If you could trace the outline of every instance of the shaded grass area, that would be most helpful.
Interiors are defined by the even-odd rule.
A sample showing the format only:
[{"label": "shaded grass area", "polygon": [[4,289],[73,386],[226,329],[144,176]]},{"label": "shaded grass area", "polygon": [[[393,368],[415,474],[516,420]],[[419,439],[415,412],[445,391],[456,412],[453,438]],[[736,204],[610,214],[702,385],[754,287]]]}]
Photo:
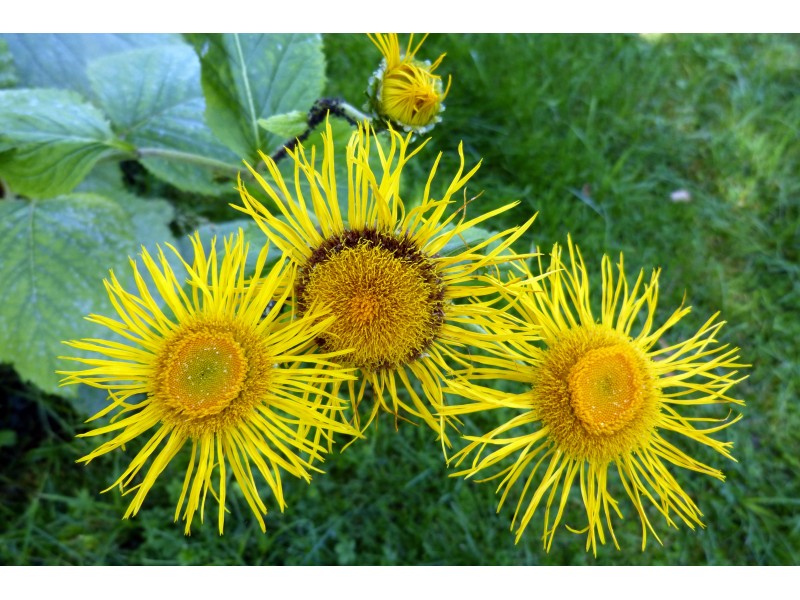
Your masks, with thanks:
[{"label": "shaded grass area", "polygon": [[[706,530],[669,529],[655,517],[663,547],[650,538],[643,554],[638,520],[619,485],[615,486],[626,520],[615,529],[622,550],[602,546],[596,559],[584,551],[584,538],[560,529],[549,554],[541,551],[541,515],[536,516],[518,545],[508,530],[515,499],[497,515],[493,486],[448,478],[439,447],[427,429],[382,419],[366,440],[330,457],[310,487],[299,481],[286,481],[287,512],[281,515],[271,503],[267,534],[261,534],[240,494],[232,493],[224,538],[216,534],[214,509],[189,538],[172,520],[183,474],[180,460],[166,471],[134,521],[120,521],[127,502],[114,491],[98,495],[124,469],[121,452],[81,467],[73,462],[91,448],[91,441],[71,440],[82,418],[65,401],[27,387],[7,368],[0,369],[2,413],[0,453],[0,541],[0,562],[7,564],[794,564],[800,563],[800,460],[799,367],[800,243],[800,40],[782,36],[536,36],[432,35],[422,49],[428,58],[447,52],[441,71],[454,76],[443,121],[405,181],[408,202],[422,188],[436,152],[443,151],[440,185],[456,171],[458,140],[463,140],[468,164],[484,160],[467,193],[481,196],[467,207],[472,216],[517,199],[521,205],[497,219],[496,228],[517,224],[538,210],[538,219],[519,250],[538,245],[544,251],[571,232],[591,268],[598,269],[602,253],[624,253],[629,274],[641,268],[663,267],[660,316],[665,317],[686,297],[694,312],[671,335],[689,335],[718,309],[727,322],[721,340],[742,348],[742,358],[754,366],[737,394],[748,402],[743,420],[727,431],[739,463],[732,463],[703,448],[681,443],[681,448],[727,473],[726,483],[682,471],[676,475],[703,511]],[[377,64],[378,52],[363,36],[326,36],[330,93],[360,104],[366,79]],[[472,420],[465,431],[482,432],[504,417],[499,413]],[[580,527],[580,497],[571,498],[565,522]],[[690,192],[690,202],[672,202],[669,195],[678,190]]]}]

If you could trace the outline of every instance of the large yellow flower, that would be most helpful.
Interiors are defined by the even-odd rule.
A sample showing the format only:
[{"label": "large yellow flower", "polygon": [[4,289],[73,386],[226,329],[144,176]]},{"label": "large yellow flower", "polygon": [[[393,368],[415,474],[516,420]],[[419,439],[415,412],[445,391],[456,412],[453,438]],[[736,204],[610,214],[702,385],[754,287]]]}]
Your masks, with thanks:
[{"label": "large yellow flower", "polygon": [[[542,338],[542,348],[523,341],[509,341],[506,358],[490,357],[469,373],[469,382],[452,381],[451,390],[473,400],[471,404],[443,408],[446,414],[455,415],[502,407],[522,409],[519,415],[484,435],[466,438],[471,442],[453,457],[457,466],[473,454],[471,465],[454,475],[487,475],[486,479],[502,478],[497,491],[502,490],[498,511],[515,486],[520,495],[512,523],[518,541],[537,509],[544,503],[544,546],[548,551],[574,484],[578,483],[588,522],[578,533],[587,533],[587,550],[605,542],[604,522],[616,544],[610,513],[623,516],[609,488],[609,472],[612,467],[641,520],[643,550],[648,530],[658,539],[645,506],[651,503],[671,527],[678,518],[690,527],[701,525],[701,512],[670,471],[669,465],[724,479],[721,472],[689,456],[671,441],[682,437],[706,445],[729,459],[731,443],[715,440],[712,435],[739,420],[742,416],[714,418],[698,406],[744,404],[726,394],[737,381],[735,368],[747,366],[737,363],[736,350],[716,344],[716,335],[723,324],[713,316],[690,338],[669,345],[665,334],[691,310],[681,306],[659,327],[654,326],[659,272],[655,270],[647,284],[641,271],[631,290],[626,279],[621,256],[616,283],[611,262],[606,255],[602,262],[602,308],[597,321],[590,306],[589,281],[582,257],[569,240],[570,265],[562,263],[560,246],[554,246],[548,273],[542,280],[514,280],[498,290],[517,307],[521,320]],[[522,381],[530,390],[516,395],[477,385],[479,379]]]},{"label": "large yellow flower", "polygon": [[448,76],[447,88],[443,88],[441,77],[434,74],[445,55],[443,54],[432,64],[428,61],[419,61],[415,57],[427,36],[427,33],[412,50],[414,37],[411,33],[405,53],[401,53],[397,34],[369,34],[370,38],[384,56],[382,63],[371,79],[367,94],[370,102],[370,108],[380,117],[394,126],[419,133],[427,131],[441,120],[440,114],[444,109],[443,102],[449,91],[451,80]]},{"label": "large yellow flower", "polygon": [[[388,143],[361,127],[352,136],[347,147],[348,185],[345,216],[341,212],[336,183],[332,131],[327,125],[321,169],[316,166],[313,152],[310,160],[302,146],[291,152],[295,174],[292,188],[288,187],[273,160],[262,154],[269,173],[269,182],[252,168],[251,172],[266,192],[275,208],[265,207],[240,184],[243,207],[235,207],[253,217],[271,241],[293,258],[299,269],[294,302],[302,315],[316,302],[330,307],[337,320],[321,334],[318,341],[326,351],[354,350],[341,359],[362,372],[360,387],[350,384],[349,394],[355,409],[355,424],[359,426],[358,410],[370,382],[375,396],[367,426],[382,407],[400,419],[404,413],[422,418],[447,441],[444,420],[434,414],[442,404],[441,381],[452,368],[450,361],[464,363],[463,353],[491,346],[491,336],[480,329],[485,323],[501,323],[504,315],[492,307],[493,299],[481,301],[481,296],[497,294],[492,286],[482,282],[480,271],[509,260],[507,248],[528,228],[534,219],[492,236],[470,248],[463,245],[451,252],[442,252],[452,242],[456,242],[474,226],[518,204],[514,203],[467,219],[468,203],[454,200],[479,166],[464,174],[463,150],[459,147],[461,165],[441,199],[434,199],[430,192],[439,158],[429,175],[422,197],[407,205],[401,197],[401,172],[422,146],[409,152],[410,137],[390,130]],[[374,173],[369,161],[376,154],[381,166]],[[410,405],[397,390],[400,384],[409,392]],[[417,380],[428,402],[422,402],[413,379]]]},{"label": "large yellow flower", "polygon": [[109,391],[109,404],[89,421],[114,413],[111,423],[81,435],[90,437],[115,432],[115,436],[79,461],[85,463],[141,438],[150,436],[113,486],[126,493],[136,492],[123,518],[135,515],[159,475],[188,442],[192,452],[175,515],[177,522],[182,508],[186,534],[199,507],[202,522],[205,497],[210,490],[219,502],[218,528],[223,533],[228,468],[234,475],[263,532],[267,509],[260,496],[252,465],[269,486],[282,511],[285,506],[281,483],[282,471],[310,482],[311,463],[321,458],[320,438],[354,431],[329,415],[342,410],[338,400],[323,390],[327,384],[353,377],[332,361],[343,352],[314,353],[313,339],[333,321],[313,305],[305,317],[292,321],[281,310],[292,286],[295,270],[284,258],[266,273],[267,246],[261,251],[252,280],[245,281],[246,245],[240,230],[238,237],[226,239],[223,257],[218,258],[215,239],[207,256],[197,233],[192,239],[195,256],[192,266],[179,257],[188,275],[186,292],[161,249],[156,260],[145,250],[140,257],[166,307],[162,310],[132,259],[137,292],[126,292],[112,272],[105,285],[119,319],[96,315],[87,317],[125,340],[89,339],[65,343],[77,349],[99,354],[101,358],[62,357],[90,367],[80,371],[63,371],[63,385],[82,383]]}]

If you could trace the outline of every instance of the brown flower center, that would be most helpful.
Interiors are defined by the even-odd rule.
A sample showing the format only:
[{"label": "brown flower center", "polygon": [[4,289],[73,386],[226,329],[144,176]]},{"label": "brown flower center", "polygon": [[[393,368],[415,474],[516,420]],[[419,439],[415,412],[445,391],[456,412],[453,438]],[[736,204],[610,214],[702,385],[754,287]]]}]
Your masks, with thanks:
[{"label": "brown flower center", "polygon": [[316,250],[301,271],[297,288],[298,301],[301,312],[316,304],[326,304],[337,318],[317,342],[330,350],[352,350],[344,359],[355,366],[371,370],[396,367],[416,359],[431,345],[444,320],[444,287],[432,261],[410,239],[372,230],[350,231],[328,240]]}]

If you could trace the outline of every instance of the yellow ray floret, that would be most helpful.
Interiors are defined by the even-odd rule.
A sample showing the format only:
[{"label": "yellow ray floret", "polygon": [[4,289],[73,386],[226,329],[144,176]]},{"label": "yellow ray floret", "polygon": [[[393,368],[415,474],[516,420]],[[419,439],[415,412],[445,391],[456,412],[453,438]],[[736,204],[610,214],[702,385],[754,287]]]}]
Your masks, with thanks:
[{"label": "yellow ray floret", "polygon": [[[452,458],[460,466],[471,456],[471,463],[454,475],[499,479],[500,508],[514,489],[519,498],[512,523],[518,541],[537,510],[544,507],[543,543],[548,551],[574,486],[578,488],[586,512],[587,524],[574,532],[587,534],[586,550],[606,542],[606,529],[616,546],[611,514],[623,515],[607,483],[612,467],[642,523],[642,550],[649,531],[660,542],[647,511],[648,503],[673,527],[679,519],[691,528],[702,526],[700,510],[674,477],[670,465],[724,479],[721,472],[685,454],[672,440],[681,438],[708,446],[731,460],[731,443],[719,441],[712,436],[742,418],[728,413],[722,417],[687,414],[700,405],[744,404],[727,393],[740,380],[735,369],[747,366],[738,362],[737,349],[717,344],[716,335],[723,324],[713,316],[691,337],[673,344],[665,342],[668,331],[691,310],[680,306],[660,327],[655,324],[659,271],[646,280],[642,271],[630,288],[620,256],[616,281],[610,259],[602,257],[602,300],[599,318],[595,318],[590,303],[589,278],[581,255],[569,240],[569,263],[562,261],[562,247],[555,245],[546,277],[497,283],[499,292],[516,307],[518,317],[543,338],[539,345],[510,338],[505,356],[477,360],[483,363],[469,372],[469,381],[452,381],[450,390],[470,399],[472,403],[442,409],[447,416],[505,407],[519,412],[505,423],[484,435],[467,437],[468,444]],[[515,380],[528,385],[528,391],[514,395],[476,384],[481,380]]]},{"label": "yellow ray floret", "polygon": [[384,58],[379,68],[372,77],[368,94],[372,108],[380,117],[396,127],[419,133],[427,131],[441,119],[440,114],[444,109],[443,102],[449,92],[451,81],[450,76],[445,89],[439,75],[433,74],[445,56],[444,53],[432,63],[414,58],[428,34],[424,35],[417,45],[413,47],[414,35],[410,34],[406,51],[401,53],[397,34],[368,34],[371,40],[381,52]]},{"label": "yellow ray floret", "polygon": [[[353,350],[341,359],[344,364],[360,369],[360,382],[349,382],[347,392],[356,410],[371,393],[368,424],[381,408],[399,418],[409,415],[423,419],[446,440],[446,420],[435,414],[443,403],[441,383],[454,364],[464,364],[467,354],[481,348],[495,350],[493,338],[483,327],[488,322],[500,327],[507,319],[494,305],[498,297],[493,286],[485,281],[485,271],[511,260],[510,246],[533,223],[533,217],[525,223],[494,234],[468,248],[461,240],[470,229],[515,206],[516,202],[487,212],[478,207],[476,216],[468,220],[469,202],[456,200],[479,166],[465,172],[463,150],[459,147],[461,165],[443,195],[436,199],[430,192],[441,154],[432,168],[422,194],[409,205],[401,198],[401,171],[422,147],[410,149],[410,137],[391,130],[386,141],[360,126],[347,145],[347,195],[345,211],[341,211],[335,174],[333,137],[327,125],[321,166],[301,147],[289,153],[294,163],[294,181],[288,185],[272,160],[263,155],[269,176],[250,170],[269,198],[269,207],[261,203],[240,183],[242,206],[234,207],[253,217],[271,242],[289,255],[299,268],[293,299],[301,315],[316,303],[329,307],[337,320],[317,338],[325,351]],[[410,402],[397,392],[399,386],[406,388]],[[358,410],[353,417],[359,427]]]},{"label": "yellow ray floret", "polygon": [[316,304],[301,318],[292,321],[282,308],[294,282],[295,268],[283,258],[268,273],[265,268],[268,246],[261,250],[252,279],[245,280],[245,266],[248,249],[241,232],[225,240],[223,256],[218,256],[215,239],[207,255],[197,233],[191,239],[196,258],[190,265],[170,246],[185,268],[187,289],[160,249],[156,258],[143,249],[141,260],[156,289],[155,296],[132,259],[136,291],[126,291],[112,272],[105,285],[118,317],[92,315],[87,319],[104,326],[118,339],[88,339],[65,343],[78,350],[92,352],[101,358],[61,357],[88,366],[83,370],[62,372],[62,385],[83,383],[109,392],[109,404],[89,421],[113,414],[111,421],[80,436],[114,435],[78,462],[86,462],[130,444],[141,447],[113,486],[134,496],[123,518],[136,515],[155,482],[178,453],[191,445],[191,453],[175,515],[176,522],[182,514],[187,535],[197,510],[202,522],[206,496],[209,490],[219,503],[218,529],[223,532],[228,472],[237,482],[263,532],[267,508],[259,492],[258,479],[265,481],[282,511],[285,506],[281,482],[283,472],[310,482],[313,461],[322,459],[321,439],[331,440],[333,433],[356,434],[343,420],[332,417],[345,409],[326,387],[353,378],[349,370],[335,362],[346,350],[315,352],[313,341],[334,319]]}]

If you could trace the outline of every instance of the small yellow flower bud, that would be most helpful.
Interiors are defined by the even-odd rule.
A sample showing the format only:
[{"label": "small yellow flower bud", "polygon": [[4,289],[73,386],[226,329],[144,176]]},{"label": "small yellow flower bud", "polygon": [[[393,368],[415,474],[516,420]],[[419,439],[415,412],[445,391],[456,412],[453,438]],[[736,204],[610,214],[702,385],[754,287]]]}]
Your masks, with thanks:
[{"label": "small yellow flower bud", "polygon": [[428,34],[412,49],[414,36],[411,34],[405,53],[401,55],[397,34],[369,34],[370,38],[384,56],[381,64],[370,80],[368,91],[369,102],[367,108],[375,112],[378,116],[397,128],[422,133],[430,129],[441,120],[440,114],[444,109],[443,101],[447,95],[451,82],[450,76],[445,89],[439,75],[434,74],[445,55],[443,53],[435,62],[415,60],[415,56]]}]

